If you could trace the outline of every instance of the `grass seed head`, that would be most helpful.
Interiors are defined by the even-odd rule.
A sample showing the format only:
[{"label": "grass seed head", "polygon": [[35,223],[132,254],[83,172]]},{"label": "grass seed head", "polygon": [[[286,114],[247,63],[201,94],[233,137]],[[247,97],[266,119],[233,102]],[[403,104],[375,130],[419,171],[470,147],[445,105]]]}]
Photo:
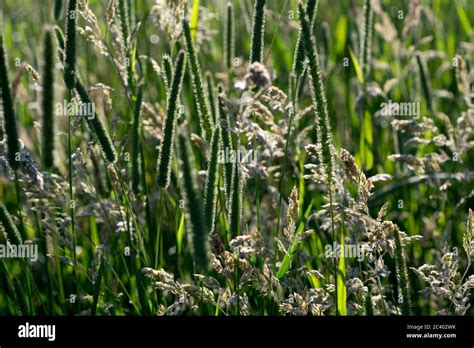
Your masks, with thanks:
[{"label": "grass seed head", "polygon": [[30,314],[28,308],[27,303],[25,297],[25,293],[22,288],[19,280],[17,277],[13,277],[13,284],[14,294],[16,302],[19,311],[18,315],[25,316]]},{"label": "grass seed head", "polygon": [[306,13],[301,3],[298,4],[299,8],[300,22],[302,34],[302,39],[309,67],[311,87],[311,93],[313,101],[313,105],[316,116],[316,129],[318,141],[321,145],[322,162],[325,168],[328,183],[332,183],[333,171],[333,161],[332,136],[327,103],[323,78],[319,66],[319,60],[318,55]]},{"label": "grass seed head", "polygon": [[158,188],[166,189],[168,186],[170,181],[171,169],[171,163],[173,155],[173,150],[174,138],[176,130],[176,116],[179,106],[179,97],[183,79],[185,62],[186,62],[184,51],[181,50],[178,55],[176,61],[170,89],[167,94],[167,104],[166,117],[164,127],[162,143],[161,144],[157,167],[158,168],[157,179]]},{"label": "grass seed head", "polygon": [[[97,140],[100,146],[100,148],[104,157],[108,163],[114,163],[117,159],[117,155],[111,138],[107,130],[98,116],[94,111],[94,115],[88,115],[85,119],[88,126],[93,135]],[[91,105],[92,101],[85,87],[81,81],[77,78],[75,89],[80,98],[83,103]]]},{"label": "grass seed head", "polygon": [[[296,76],[301,76],[303,72],[305,59],[306,59],[303,45],[301,41],[302,39],[302,31],[300,27],[296,44],[292,69]],[[306,12],[310,18],[311,26],[311,31],[313,31],[314,24],[316,16],[319,0],[308,0],[306,8]]]},{"label": "grass seed head", "polygon": [[255,2],[254,9],[253,24],[251,42],[250,63],[257,62],[263,63],[264,57],[264,44],[265,22],[265,0],[256,0]]},{"label": "grass seed head", "polygon": [[195,264],[197,270],[202,271],[207,271],[210,263],[210,250],[208,234],[208,229],[202,209],[201,198],[202,197],[199,191],[194,165],[195,165],[195,160],[189,143],[188,136],[183,130],[178,135],[178,145],[179,157],[180,179],[185,207],[185,219],[192,252]]},{"label": "grass seed head", "polygon": [[67,5],[65,25],[66,36],[65,41],[64,69],[64,79],[66,87],[70,90],[75,89],[76,79],[76,22],[78,14],[77,5],[77,0],[68,0]]},{"label": "grass seed head", "polygon": [[4,205],[4,204],[0,202],[0,222],[3,228],[4,233],[6,238],[10,243],[18,245],[23,244],[22,238],[8,211]]},{"label": "grass seed head", "polygon": [[143,95],[143,86],[141,83],[138,87],[137,95],[135,105],[134,115],[134,119],[132,131],[132,156],[131,160],[132,178],[132,189],[136,195],[140,190],[140,178],[141,170],[140,172],[141,164],[140,158],[141,154],[141,142],[140,138],[141,132],[140,133],[141,125],[141,111]]},{"label": "grass seed head", "polygon": [[372,0],[365,0],[363,9],[364,15],[364,24],[362,36],[361,46],[360,50],[361,54],[360,60],[361,64],[362,73],[366,81],[370,73],[372,53],[371,51],[372,47],[373,16],[372,4]]},{"label": "grass seed head", "polygon": [[212,133],[212,127],[211,118],[208,105],[206,99],[202,74],[191,33],[188,21],[184,19],[182,21],[183,32],[185,47],[188,59],[189,73],[190,73],[193,87],[193,94],[196,101],[202,134],[208,140],[210,140]]},{"label": "grass seed head", "polygon": [[171,84],[172,80],[173,68],[173,64],[170,56],[166,54],[165,54],[162,59],[162,75],[165,82],[166,87],[169,88]]},{"label": "grass seed head", "polygon": [[8,155],[8,163],[13,170],[17,170],[19,167],[20,142],[18,132],[17,123],[11,89],[9,82],[7,60],[3,34],[0,28],[0,83],[2,104],[3,108],[4,130],[6,134],[7,149]]},{"label": "grass seed head", "polygon": [[54,102],[54,51],[53,41],[54,41],[52,29],[47,27],[44,33],[44,55],[43,78],[43,87],[42,110],[43,119],[42,132],[42,156],[43,166],[45,169],[49,169],[54,166],[55,133]]},{"label": "grass seed head", "polygon": [[225,54],[224,59],[225,61],[225,65],[228,70],[231,70],[233,66],[233,61],[235,53],[235,41],[234,18],[234,13],[233,8],[232,1],[227,2],[227,15],[226,19],[225,40]]},{"label": "grass seed head", "polygon": [[218,191],[219,167],[218,157],[221,150],[221,131],[220,127],[216,127],[211,139],[210,150],[210,156],[207,173],[204,200],[204,213],[207,220],[207,225],[209,229],[209,234],[213,234],[216,218],[216,208]]}]

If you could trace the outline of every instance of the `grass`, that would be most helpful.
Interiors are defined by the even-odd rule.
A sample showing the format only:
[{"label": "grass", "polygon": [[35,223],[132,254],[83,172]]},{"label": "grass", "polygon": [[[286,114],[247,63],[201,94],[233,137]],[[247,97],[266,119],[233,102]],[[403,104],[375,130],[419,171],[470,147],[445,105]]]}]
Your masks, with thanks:
[{"label": "grass", "polygon": [[[39,261],[0,257],[0,315],[472,315],[472,265],[474,182],[473,20],[474,6],[470,1],[433,1],[410,5],[397,2],[327,0],[219,1],[52,1],[45,4],[7,0],[0,5],[3,16],[0,39],[0,78],[2,119],[0,153],[0,244],[11,252],[20,246],[39,246]],[[91,114],[79,115],[84,105],[93,107]]]}]

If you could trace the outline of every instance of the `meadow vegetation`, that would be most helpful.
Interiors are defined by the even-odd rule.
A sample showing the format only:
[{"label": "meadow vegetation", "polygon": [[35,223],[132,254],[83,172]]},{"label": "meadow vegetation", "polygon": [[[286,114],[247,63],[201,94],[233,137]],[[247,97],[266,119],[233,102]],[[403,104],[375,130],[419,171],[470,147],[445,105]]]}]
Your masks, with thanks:
[{"label": "meadow vegetation", "polygon": [[0,93],[1,97],[0,160],[0,242],[11,255],[21,244],[39,247],[38,261],[0,254],[0,315],[466,315],[473,314],[474,194],[474,2],[467,0],[392,1],[378,0],[143,0],[51,0],[45,1],[3,0],[0,6]]}]

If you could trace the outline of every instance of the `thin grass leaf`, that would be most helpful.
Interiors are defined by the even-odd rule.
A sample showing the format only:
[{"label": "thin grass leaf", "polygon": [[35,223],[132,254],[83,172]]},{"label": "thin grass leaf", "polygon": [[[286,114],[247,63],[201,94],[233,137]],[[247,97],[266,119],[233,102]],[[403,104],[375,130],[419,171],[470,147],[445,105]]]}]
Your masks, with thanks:
[{"label": "thin grass leaf", "polygon": [[416,59],[419,71],[421,84],[423,93],[424,96],[426,101],[428,110],[431,112],[433,111],[432,98],[431,93],[431,89],[430,84],[427,77],[426,72],[422,58],[420,54],[416,54]]},{"label": "thin grass leaf", "polygon": [[196,37],[199,19],[199,9],[200,1],[198,0],[194,0],[193,3],[191,14],[190,25],[192,39],[195,43]]},{"label": "thin grass leaf", "polygon": [[91,310],[90,314],[91,316],[95,316],[96,314],[98,302],[100,294],[101,285],[104,271],[104,260],[103,253],[102,251],[100,259],[100,263],[96,281],[95,282],[93,292],[93,300],[91,306]]},{"label": "thin grass leaf", "polygon": [[352,49],[349,49],[350,56],[353,64],[356,75],[360,83],[363,84],[365,83],[365,78],[359,63]]},{"label": "thin grass leaf", "polygon": [[181,254],[182,248],[182,243],[184,232],[184,214],[181,214],[181,219],[180,217],[178,228],[176,233],[177,245],[177,250],[178,254]]},{"label": "thin grass leaf", "polygon": [[57,52],[59,60],[59,61],[63,63],[64,61],[65,42],[64,35],[60,27],[59,26],[55,26],[55,33],[57,48]]},{"label": "thin grass leaf", "polygon": [[54,5],[54,19],[57,21],[59,21],[61,17],[63,4],[63,0],[55,0]]},{"label": "thin grass leaf", "polygon": [[341,234],[340,247],[340,251],[338,267],[337,278],[337,295],[338,299],[337,304],[337,310],[338,314],[343,316],[347,315],[347,305],[346,282],[345,258],[344,253],[344,234]]},{"label": "thin grass leaf", "polygon": [[457,2],[456,4],[456,8],[457,12],[461,25],[463,29],[467,35],[471,35],[470,34],[472,30],[472,26],[468,16],[465,11],[461,2]]}]

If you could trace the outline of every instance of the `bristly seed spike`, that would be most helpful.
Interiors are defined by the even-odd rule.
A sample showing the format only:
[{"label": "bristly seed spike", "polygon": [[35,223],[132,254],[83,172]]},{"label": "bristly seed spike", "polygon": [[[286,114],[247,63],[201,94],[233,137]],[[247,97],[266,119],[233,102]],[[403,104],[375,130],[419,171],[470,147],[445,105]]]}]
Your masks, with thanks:
[{"label": "bristly seed spike", "polygon": [[163,138],[161,143],[157,165],[157,182],[159,188],[166,189],[168,186],[170,181],[171,169],[171,163],[173,155],[173,150],[174,138],[176,130],[176,116],[179,106],[179,97],[181,89],[186,61],[185,54],[182,49],[178,54],[175,65],[175,69],[173,75],[171,85],[167,94],[167,105],[166,116],[163,133]]}]

